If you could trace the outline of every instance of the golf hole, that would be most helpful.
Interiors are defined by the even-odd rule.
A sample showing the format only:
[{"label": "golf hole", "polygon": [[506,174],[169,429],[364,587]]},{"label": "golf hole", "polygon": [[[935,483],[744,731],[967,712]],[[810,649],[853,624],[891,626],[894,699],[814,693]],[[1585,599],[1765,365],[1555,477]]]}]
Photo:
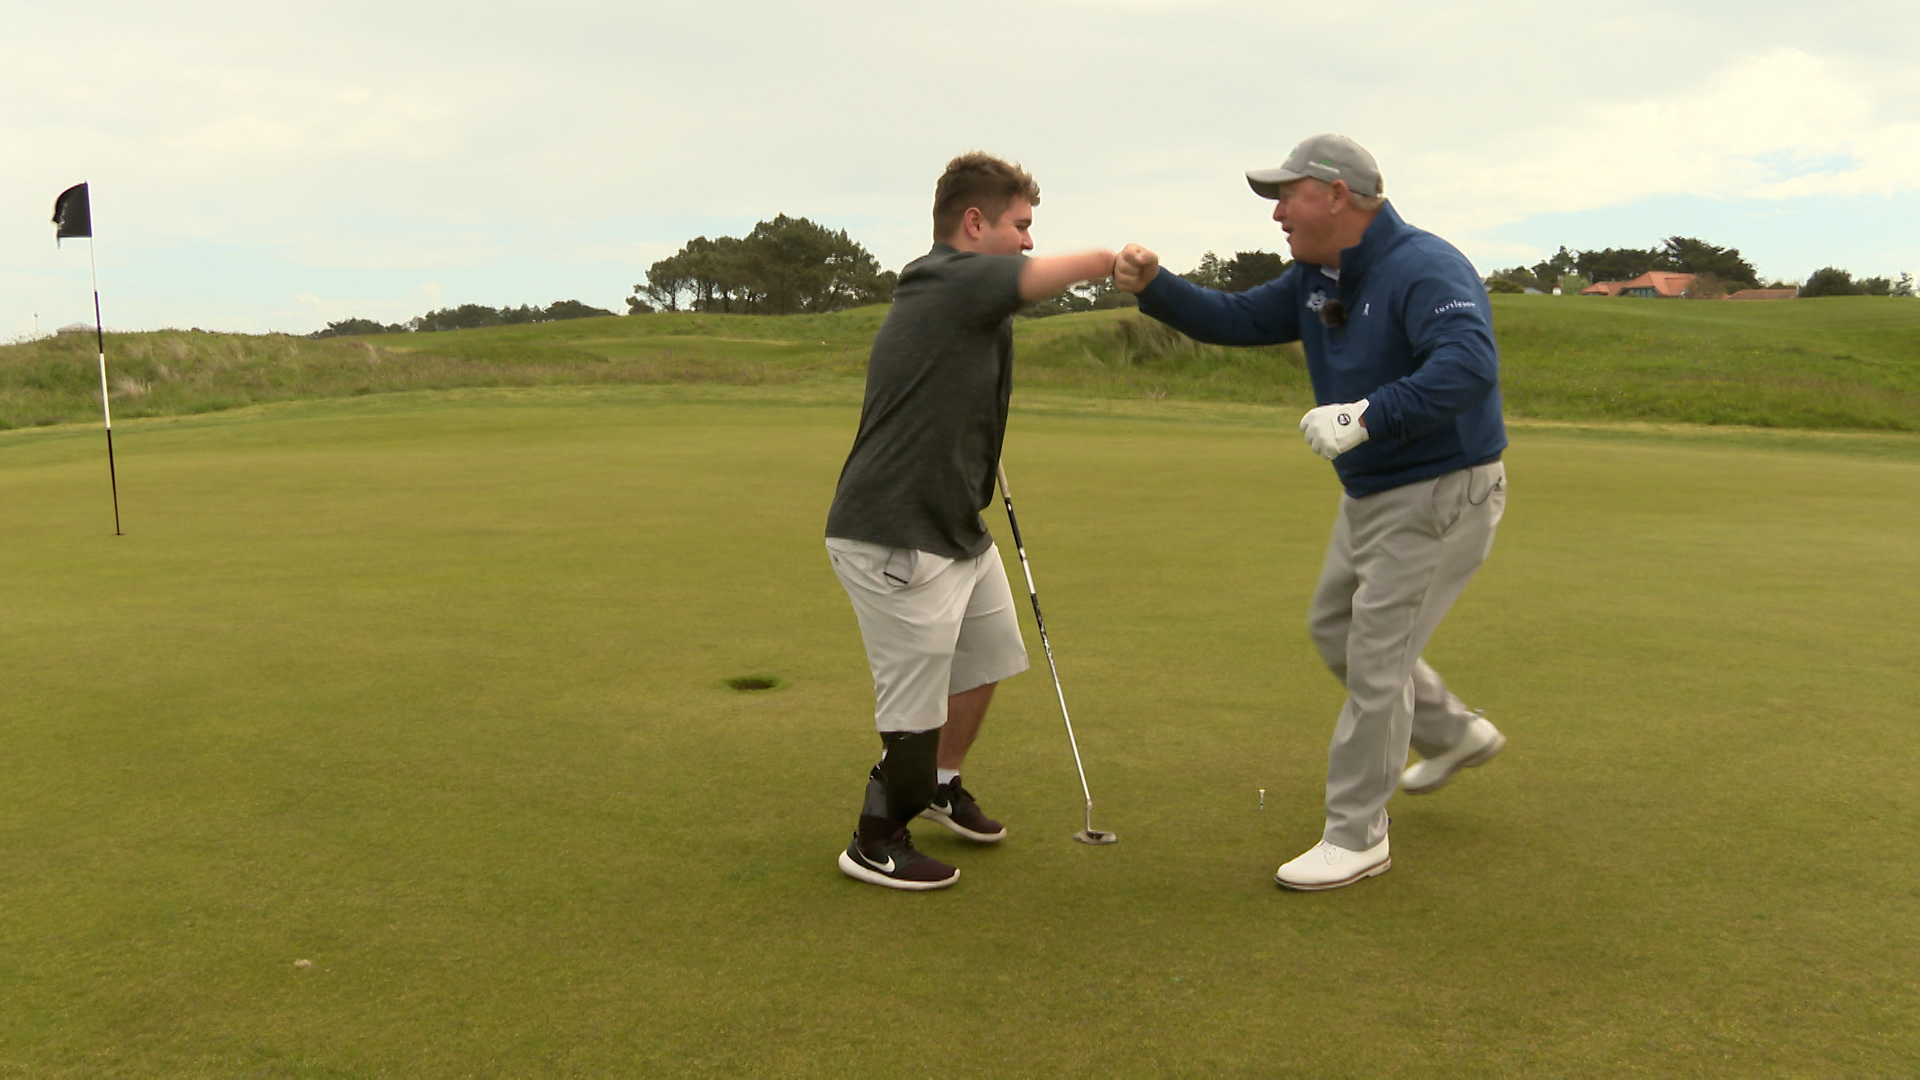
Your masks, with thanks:
[{"label": "golf hole", "polygon": [[775,677],[762,675],[733,677],[726,680],[726,685],[735,691],[744,692],[757,692],[777,688],[780,684],[780,680]]}]

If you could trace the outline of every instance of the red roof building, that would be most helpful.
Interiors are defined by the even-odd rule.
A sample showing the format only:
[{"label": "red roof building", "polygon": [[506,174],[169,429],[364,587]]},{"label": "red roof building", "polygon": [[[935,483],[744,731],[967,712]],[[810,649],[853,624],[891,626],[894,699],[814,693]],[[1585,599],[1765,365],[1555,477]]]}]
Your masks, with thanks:
[{"label": "red roof building", "polygon": [[1658,297],[1675,298],[1684,296],[1696,275],[1688,273],[1678,273],[1653,271],[1624,284],[1617,295],[1651,298]]},{"label": "red roof building", "polygon": [[1684,296],[1696,275],[1687,273],[1652,271],[1626,282],[1600,282],[1582,290],[1582,295],[1630,296],[1646,298],[1661,297],[1672,298]]}]

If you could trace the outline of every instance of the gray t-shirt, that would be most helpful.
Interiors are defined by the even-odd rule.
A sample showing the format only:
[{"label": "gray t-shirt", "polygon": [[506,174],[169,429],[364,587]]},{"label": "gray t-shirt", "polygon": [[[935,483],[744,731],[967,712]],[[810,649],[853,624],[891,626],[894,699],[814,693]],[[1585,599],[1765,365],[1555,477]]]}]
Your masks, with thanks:
[{"label": "gray t-shirt", "polygon": [[991,503],[1012,388],[1012,315],[1021,305],[1018,285],[1024,257],[967,253],[937,242],[929,253],[904,267],[896,286],[893,305],[876,338],[869,361],[863,410],[854,444],[842,472],[827,521],[826,536],[926,551],[949,558],[974,558],[993,543],[979,512]]}]

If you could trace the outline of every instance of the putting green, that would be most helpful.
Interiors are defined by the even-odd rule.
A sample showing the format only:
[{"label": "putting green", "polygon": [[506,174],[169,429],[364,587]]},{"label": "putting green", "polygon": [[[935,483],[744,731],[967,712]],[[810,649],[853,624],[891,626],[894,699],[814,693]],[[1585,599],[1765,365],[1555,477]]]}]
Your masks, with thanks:
[{"label": "putting green", "polygon": [[[68,428],[0,434],[0,1071],[22,1075],[1337,1075],[1904,1074],[1920,1068],[1920,894],[1911,863],[1920,793],[1913,657],[1920,654],[1920,442],[1908,438],[1518,428],[1508,459],[1514,495],[1492,560],[1441,629],[1428,658],[1511,736],[1505,755],[1433,796],[1396,798],[1393,871],[1348,890],[1301,896],[1274,889],[1273,866],[1317,840],[1324,747],[1340,698],[1301,627],[1338,491],[1283,414],[1255,408],[1022,397],[1006,458],[1088,767],[1109,849],[1072,844],[1080,794],[1043,667],[1005,685],[966,775],[1012,838],[982,851],[924,827],[922,847],[963,867],[956,889],[914,897],[851,883],[834,869],[875,744],[856,626],[820,548],[820,523],[858,411],[856,387],[467,391],[326,402],[126,425],[116,434],[126,537],[112,537],[98,431]],[[726,680],[763,675],[779,686],[740,693]]]}]

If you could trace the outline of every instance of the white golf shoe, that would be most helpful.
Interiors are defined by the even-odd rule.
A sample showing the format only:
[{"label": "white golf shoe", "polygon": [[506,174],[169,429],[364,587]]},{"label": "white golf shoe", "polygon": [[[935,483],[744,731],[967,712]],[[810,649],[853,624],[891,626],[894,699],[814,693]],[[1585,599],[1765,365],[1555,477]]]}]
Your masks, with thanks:
[{"label": "white golf shoe", "polygon": [[1280,866],[1275,875],[1275,882],[1283,888],[1304,891],[1326,890],[1344,886],[1385,872],[1390,868],[1389,839],[1384,837],[1379,843],[1364,851],[1353,851],[1336,846],[1324,840],[1298,857]]},{"label": "white golf shoe", "polygon": [[1482,716],[1476,716],[1460,743],[1450,750],[1431,758],[1424,759],[1405,769],[1401,782],[1402,788],[1412,794],[1422,794],[1438,790],[1462,769],[1476,767],[1488,762],[1506,746],[1506,738],[1493,724]]}]

